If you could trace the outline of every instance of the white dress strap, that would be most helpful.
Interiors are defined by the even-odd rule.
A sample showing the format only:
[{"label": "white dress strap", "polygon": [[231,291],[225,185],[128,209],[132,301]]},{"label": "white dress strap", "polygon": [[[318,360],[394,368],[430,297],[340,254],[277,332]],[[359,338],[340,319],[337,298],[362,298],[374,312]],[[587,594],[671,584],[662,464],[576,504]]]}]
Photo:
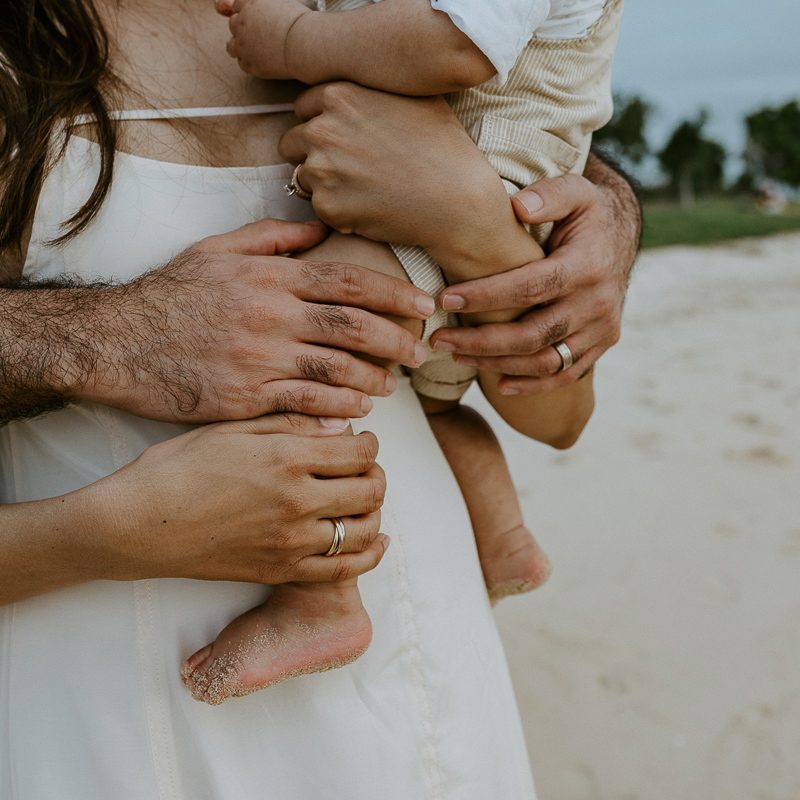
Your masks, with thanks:
[{"label": "white dress strap", "polygon": [[[280,113],[291,112],[294,104],[288,103],[281,104],[263,104],[243,106],[203,107],[174,108],[158,109],[132,109],[113,111],[109,113],[110,118],[118,121],[141,120],[184,119],[227,116]],[[79,125],[92,123],[93,119],[90,115],[84,114],[75,118],[74,124]]]}]

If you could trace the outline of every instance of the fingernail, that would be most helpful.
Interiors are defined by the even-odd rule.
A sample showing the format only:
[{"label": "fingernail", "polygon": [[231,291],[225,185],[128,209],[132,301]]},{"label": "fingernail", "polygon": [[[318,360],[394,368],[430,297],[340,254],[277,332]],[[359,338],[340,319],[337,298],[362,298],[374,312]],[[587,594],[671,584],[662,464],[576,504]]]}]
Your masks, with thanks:
[{"label": "fingernail", "polygon": [[513,395],[519,395],[520,391],[517,387],[500,387],[499,390],[502,395],[510,396]]},{"label": "fingernail", "polygon": [[335,417],[318,417],[319,421],[322,427],[334,431],[343,432],[348,426],[350,424],[348,419]]},{"label": "fingernail", "polygon": [[453,294],[445,294],[441,300],[442,309],[446,311],[459,311],[465,307],[466,303],[465,299],[461,296]]},{"label": "fingernail", "polygon": [[385,381],[385,390],[386,394],[390,394],[396,389],[397,385],[397,380],[395,376],[391,373],[387,373]]},{"label": "fingernail", "polygon": [[378,537],[380,543],[383,549],[384,554],[387,551],[391,542],[391,538],[388,535],[380,533]]},{"label": "fingernail", "polygon": [[419,366],[427,360],[428,355],[428,351],[425,345],[424,346],[421,342],[417,342],[414,347],[414,366]]},{"label": "fingernail", "polygon": [[416,310],[427,318],[435,312],[435,302],[433,298],[427,295],[420,295],[415,298],[414,303]]},{"label": "fingernail", "polygon": [[526,190],[518,193],[515,197],[524,207],[529,214],[534,214],[542,209],[544,205],[544,202],[541,196],[535,192]]},{"label": "fingernail", "polygon": [[432,345],[433,349],[440,352],[455,352],[456,346],[450,342],[437,339]]},{"label": "fingernail", "polygon": [[366,415],[372,410],[373,406],[373,402],[370,397],[364,395],[361,400],[360,405],[361,412]]},{"label": "fingernail", "polygon": [[478,361],[476,358],[468,356],[462,356],[458,355],[454,359],[457,363],[472,367],[478,367]]}]

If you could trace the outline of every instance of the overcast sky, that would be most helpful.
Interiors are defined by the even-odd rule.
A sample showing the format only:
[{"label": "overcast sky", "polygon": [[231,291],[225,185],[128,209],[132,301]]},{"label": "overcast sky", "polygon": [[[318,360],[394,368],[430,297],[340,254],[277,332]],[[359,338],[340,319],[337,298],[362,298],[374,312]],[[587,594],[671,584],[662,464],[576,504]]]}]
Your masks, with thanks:
[{"label": "overcast sky", "polygon": [[659,106],[650,131],[652,143],[657,147],[680,118],[693,115],[704,105],[711,113],[708,132],[736,153],[741,150],[743,139],[741,120],[746,113],[765,105],[800,97],[800,0],[626,0],[621,39],[615,63],[614,82],[616,89],[640,93]]}]

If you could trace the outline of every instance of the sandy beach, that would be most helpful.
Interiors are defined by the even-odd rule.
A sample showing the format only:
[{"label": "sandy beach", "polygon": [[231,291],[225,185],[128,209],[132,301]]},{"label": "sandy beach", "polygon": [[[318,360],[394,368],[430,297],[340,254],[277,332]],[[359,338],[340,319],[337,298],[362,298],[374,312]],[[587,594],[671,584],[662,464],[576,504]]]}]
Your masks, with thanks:
[{"label": "sandy beach", "polygon": [[554,561],[554,575],[543,590],[501,603],[496,613],[507,647],[541,800],[798,800],[800,796],[800,323],[800,235],[791,235],[700,249],[672,248],[644,253],[630,289],[622,342],[602,360],[597,373],[598,410],[580,442],[569,452],[556,452],[518,437],[496,422],[521,495],[527,520]]}]

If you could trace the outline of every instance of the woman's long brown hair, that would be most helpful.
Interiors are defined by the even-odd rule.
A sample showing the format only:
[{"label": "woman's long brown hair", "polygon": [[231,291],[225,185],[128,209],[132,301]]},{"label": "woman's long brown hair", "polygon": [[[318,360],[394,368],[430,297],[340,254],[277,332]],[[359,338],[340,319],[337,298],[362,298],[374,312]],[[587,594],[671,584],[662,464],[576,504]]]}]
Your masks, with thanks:
[{"label": "woman's long brown hair", "polygon": [[116,136],[102,93],[110,83],[108,39],[92,0],[10,0],[0,14],[0,224],[0,249],[19,247],[34,214],[39,193],[48,168],[64,151],[52,153],[55,127],[64,124],[65,138],[58,143],[63,147],[71,134],[75,117],[87,113],[93,121],[101,154],[100,174],[91,196],[75,214],[63,223],[63,231],[56,241],[66,240],[84,229],[97,213],[111,184]]}]

